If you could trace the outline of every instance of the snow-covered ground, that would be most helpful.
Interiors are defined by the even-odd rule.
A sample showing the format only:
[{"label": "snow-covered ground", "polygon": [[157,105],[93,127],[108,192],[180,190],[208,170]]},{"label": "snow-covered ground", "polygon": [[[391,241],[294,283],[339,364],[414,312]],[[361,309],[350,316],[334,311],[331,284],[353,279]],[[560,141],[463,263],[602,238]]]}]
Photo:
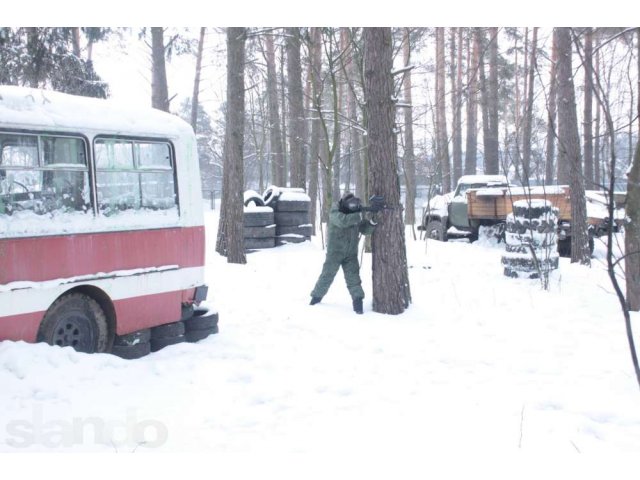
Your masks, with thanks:
[{"label": "snow-covered ground", "polygon": [[[214,252],[217,212],[207,212],[207,279],[211,298],[220,312],[220,333],[196,344],[179,344],[131,362],[105,354],[87,355],[63,348],[4,341],[0,343],[0,451],[204,451],[218,453],[342,453],[391,455],[395,452],[513,453],[518,451],[556,454],[640,451],[640,393],[634,377],[620,309],[603,266],[604,248],[598,241],[592,269],[573,265],[563,258],[552,277],[550,291],[542,290],[538,281],[504,277],[500,261],[502,244],[413,240],[408,230],[407,245],[413,303],[403,315],[389,316],[371,312],[371,258],[365,253],[361,272],[367,296],[364,315],[354,314],[341,272],[321,304],[309,306],[309,295],[325,258],[319,236],[309,242],[250,253],[247,265],[231,265]],[[635,330],[640,329],[640,315],[634,314]]]}]

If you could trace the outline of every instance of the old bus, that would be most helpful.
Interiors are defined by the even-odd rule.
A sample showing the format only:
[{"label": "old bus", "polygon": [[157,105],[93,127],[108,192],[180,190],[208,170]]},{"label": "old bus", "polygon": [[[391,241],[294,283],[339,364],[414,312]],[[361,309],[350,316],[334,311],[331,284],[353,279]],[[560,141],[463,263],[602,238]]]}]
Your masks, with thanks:
[{"label": "old bus", "polygon": [[185,339],[185,324],[197,319],[195,339],[217,331],[217,315],[198,306],[205,298],[204,269],[205,237],[195,136],[190,125],[173,115],[153,109],[136,109],[109,101],[21,87],[0,86],[0,339],[57,344],[85,352],[112,352],[131,359],[156,349]]}]

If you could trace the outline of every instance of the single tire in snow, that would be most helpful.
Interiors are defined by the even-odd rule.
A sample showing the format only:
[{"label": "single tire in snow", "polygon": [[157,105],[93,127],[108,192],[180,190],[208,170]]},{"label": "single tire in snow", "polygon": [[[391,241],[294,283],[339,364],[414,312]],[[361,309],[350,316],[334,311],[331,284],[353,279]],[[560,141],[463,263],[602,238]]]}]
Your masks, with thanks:
[{"label": "single tire in snow", "polygon": [[218,329],[217,325],[212,327],[203,329],[196,329],[188,331],[185,335],[185,340],[192,343],[203,339],[213,334],[218,334]]},{"label": "single tire in snow", "polygon": [[308,238],[302,235],[290,234],[285,235],[276,236],[276,245],[280,246],[288,244],[296,244],[305,242]]},{"label": "single tire in snow", "polygon": [[276,224],[264,226],[258,227],[243,227],[243,235],[245,239],[256,238],[268,238],[276,236]]},{"label": "single tire in snow", "polygon": [[124,359],[135,359],[143,357],[147,355],[151,352],[151,346],[150,342],[145,342],[129,345],[114,345],[110,353]]},{"label": "single tire in snow", "polygon": [[245,197],[244,202],[244,206],[249,206],[252,204],[255,206],[259,207],[266,206],[262,197],[256,194],[257,195],[253,195]]},{"label": "single tire in snow", "polygon": [[[213,327],[217,327],[218,321],[218,312],[214,313],[210,313],[209,315],[195,316],[185,321],[185,331],[188,332],[193,330],[212,329]],[[207,314],[207,311],[202,312]]]},{"label": "single tire in snow", "polygon": [[447,241],[447,235],[443,223],[439,220],[431,220],[426,224],[425,230],[426,238],[435,240],[440,241]]},{"label": "single tire in snow", "polygon": [[276,236],[288,235],[291,234],[300,235],[305,237],[310,238],[312,231],[312,227],[311,223],[306,225],[289,226],[283,225],[277,226],[275,230],[276,232]]},{"label": "single tire in snow", "polygon": [[60,346],[70,346],[77,351],[87,353],[95,353],[106,352],[109,344],[109,335],[106,317],[101,307],[92,297],[79,293],[70,293],[57,299],[47,311],[38,330],[37,341]]}]

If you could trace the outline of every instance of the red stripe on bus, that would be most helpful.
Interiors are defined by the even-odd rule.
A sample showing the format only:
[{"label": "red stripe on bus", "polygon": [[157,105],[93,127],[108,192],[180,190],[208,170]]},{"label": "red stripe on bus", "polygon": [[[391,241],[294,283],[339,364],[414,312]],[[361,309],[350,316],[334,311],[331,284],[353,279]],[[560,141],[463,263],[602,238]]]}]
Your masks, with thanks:
[{"label": "red stripe on bus", "polygon": [[[183,291],[177,291],[143,296],[120,300],[114,302],[117,319],[116,333],[120,335],[155,326],[179,321],[181,317],[181,304],[183,300],[193,300],[194,289],[188,289]],[[25,314],[4,317],[0,318],[0,341],[5,340],[35,342],[40,324],[46,312],[42,311]]]},{"label": "red stripe on bus", "polygon": [[176,265],[181,268],[204,266],[204,226],[197,227],[144,230],[37,237],[0,239],[0,285],[16,281],[42,281],[123,270]]},{"label": "red stripe on bus", "polygon": [[4,317],[0,317],[0,341],[5,340],[33,342],[36,341],[38,329],[45,312],[33,312],[30,313]]}]

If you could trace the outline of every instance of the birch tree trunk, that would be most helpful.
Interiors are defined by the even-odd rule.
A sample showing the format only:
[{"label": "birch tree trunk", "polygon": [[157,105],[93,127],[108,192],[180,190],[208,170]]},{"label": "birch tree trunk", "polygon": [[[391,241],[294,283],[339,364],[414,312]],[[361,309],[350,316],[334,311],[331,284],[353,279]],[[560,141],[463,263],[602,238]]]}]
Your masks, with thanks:
[{"label": "birch tree trunk", "polygon": [[573,78],[571,29],[567,27],[556,28],[558,55],[558,132],[559,164],[565,165],[571,191],[571,262],[586,265],[590,265],[590,254],[588,242],[586,206],[580,147],[580,139],[578,129],[577,111]]},{"label": "birch tree trunk", "polygon": [[244,132],[244,76],[246,29],[242,27],[229,27],[227,31],[227,101],[224,151],[223,186],[220,217],[216,247],[216,251],[220,254],[227,257],[227,263],[246,264],[243,229],[243,187],[244,183],[243,174],[244,163],[243,154]]},{"label": "birch tree trunk", "polygon": [[388,203],[395,210],[384,210],[378,214],[378,225],[372,237],[373,293],[373,310],[379,313],[392,314],[400,314],[409,306],[411,299],[406,254],[404,227],[400,205],[400,193],[397,164],[395,128],[395,107],[393,99],[392,56],[392,37],[390,28],[364,28],[365,99],[368,123],[368,152],[370,164],[370,184],[372,193],[384,195]]},{"label": "birch tree trunk", "polygon": [[168,90],[165,61],[165,48],[163,34],[163,27],[151,27],[152,43],[152,107],[161,110],[168,112],[169,108]]},{"label": "birch tree trunk", "polygon": [[200,83],[202,60],[206,27],[201,27],[200,32],[196,62],[196,68],[192,99],[191,124],[193,129],[197,134],[197,125],[199,102]]},{"label": "birch tree trunk", "polygon": [[287,28],[287,64],[290,122],[290,145],[291,187],[305,188],[305,169],[303,152],[305,123],[304,113],[302,79],[302,71],[300,53],[300,31],[298,27]]}]

